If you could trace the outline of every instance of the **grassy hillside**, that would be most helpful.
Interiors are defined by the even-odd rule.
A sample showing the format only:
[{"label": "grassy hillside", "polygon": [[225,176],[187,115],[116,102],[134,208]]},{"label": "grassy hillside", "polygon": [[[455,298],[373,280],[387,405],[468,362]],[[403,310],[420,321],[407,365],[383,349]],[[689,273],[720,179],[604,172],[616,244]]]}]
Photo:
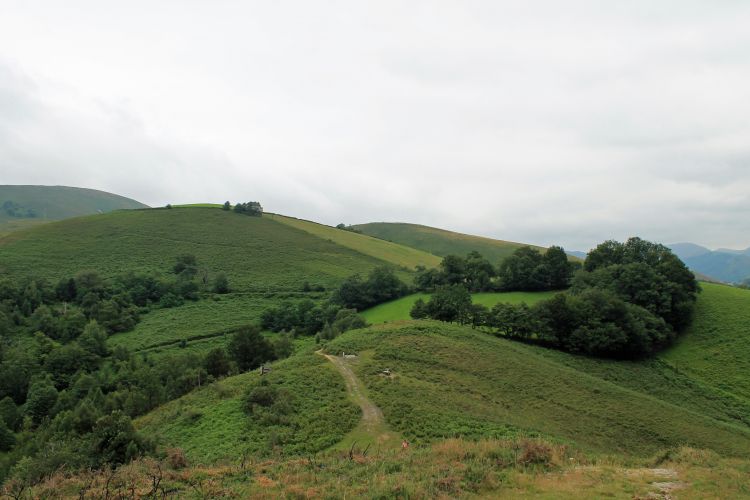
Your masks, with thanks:
[{"label": "grassy hillside", "polygon": [[[224,459],[235,459],[249,452],[255,457],[276,453],[299,455],[318,452],[337,443],[359,420],[359,409],[347,399],[344,382],[330,363],[308,350],[304,354],[273,364],[271,373],[261,378],[256,371],[229,378],[196,391],[178,400],[169,403],[136,421],[136,426],[148,435],[156,437],[163,446],[182,448],[190,460],[207,463]],[[243,409],[243,394],[264,382],[288,393],[292,409],[285,416],[286,421],[270,422],[258,415],[248,416]]]},{"label": "grassy hillside", "polygon": [[36,275],[54,279],[72,275],[83,269],[94,269],[107,277],[126,271],[162,273],[171,268],[177,255],[189,253],[196,255],[201,269],[206,269],[210,275],[220,272],[226,273],[234,290],[259,292],[299,291],[305,281],[330,288],[352,274],[366,272],[385,261],[358,252],[265,217],[258,218],[210,208],[172,208],[121,212],[71,219],[0,238],[0,272],[19,274],[33,270]]},{"label": "grassy hillside", "polygon": [[382,222],[364,224],[353,226],[358,230],[367,235],[422,250],[441,257],[451,254],[465,255],[471,251],[476,250],[495,264],[502,260],[524,244],[469,235],[416,224],[398,223],[386,223]]},{"label": "grassy hillside", "polygon": [[7,203],[11,203],[13,216],[5,209],[0,210],[0,235],[26,228],[45,222],[92,214],[110,212],[114,210],[146,208],[144,204],[128,198],[98,190],[60,186],[44,186],[2,185],[0,189],[0,207]]},{"label": "grassy hillside", "polygon": [[693,323],[684,336],[679,339],[676,345],[662,356],[675,370],[687,374],[701,383],[740,398],[750,404],[750,291],[717,284],[702,283],[703,293],[699,296]]},{"label": "grassy hillside", "polygon": [[[613,364],[615,376],[607,375],[572,356],[556,352],[551,356],[543,349],[509,341],[466,328],[422,321],[375,327],[345,334],[334,341],[329,349],[334,352],[358,352],[363,356],[356,370],[367,387],[371,397],[382,409],[390,426],[418,444],[454,436],[475,438],[490,437],[541,436],[570,443],[590,451],[604,453],[621,453],[645,456],[667,447],[687,444],[732,455],[750,455],[750,425],[742,420],[748,409],[718,393],[708,393],[685,374],[665,374],[660,367],[647,364]],[[383,368],[390,368],[396,376],[389,379],[378,374]]]},{"label": "grassy hillside", "polygon": [[[410,319],[410,312],[415,302],[420,298],[426,301],[429,300],[430,295],[425,293],[417,293],[379,305],[362,312],[362,315],[368,323],[374,324],[392,321],[406,320]],[[473,302],[484,305],[490,308],[496,304],[501,302],[517,304],[522,302],[531,305],[541,300],[548,299],[558,292],[506,292],[504,293],[477,293],[472,295]]]},{"label": "grassy hillside", "polygon": [[341,230],[333,227],[300,219],[271,214],[266,214],[267,217],[352,249],[379,259],[385,260],[400,266],[412,269],[419,265],[427,267],[435,267],[440,263],[441,259],[435,255],[414,248],[410,245],[406,246],[350,231]]}]

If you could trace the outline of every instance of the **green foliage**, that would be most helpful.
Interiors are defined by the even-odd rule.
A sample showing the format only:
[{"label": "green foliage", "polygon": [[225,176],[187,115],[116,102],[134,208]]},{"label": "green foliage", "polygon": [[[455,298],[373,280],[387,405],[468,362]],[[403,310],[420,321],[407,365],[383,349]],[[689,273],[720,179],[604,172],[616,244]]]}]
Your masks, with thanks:
[{"label": "green foliage", "polygon": [[463,324],[469,322],[472,301],[469,292],[462,284],[456,284],[449,286],[444,286],[440,287],[433,293],[425,307],[426,316],[436,320],[451,322],[457,322]]},{"label": "green foliage", "polygon": [[231,372],[231,361],[226,351],[223,347],[217,347],[210,350],[206,355],[204,359],[204,367],[208,374],[218,378],[219,377],[225,376]]},{"label": "green foliage", "polygon": [[373,269],[365,281],[358,275],[354,275],[344,281],[333,294],[331,301],[343,307],[360,311],[381,303],[401,297],[408,293],[408,286],[400,281],[392,268],[384,266]]},{"label": "green foliage", "polygon": [[39,424],[45,417],[50,416],[51,411],[57,402],[58,392],[52,382],[49,378],[39,378],[30,385],[28,394],[26,400],[25,412],[33,419],[34,423]]},{"label": "green foliage", "polygon": [[263,209],[259,202],[255,201],[243,203],[238,203],[234,205],[234,212],[248,215],[261,217],[263,213]]},{"label": "green foliage", "polygon": [[97,465],[108,464],[123,464],[141,455],[148,450],[148,445],[136,431],[129,417],[118,411],[99,419],[96,423],[92,435],[92,454]]},{"label": "green foliage", "polygon": [[220,273],[215,277],[212,289],[213,292],[219,294],[226,294],[230,292],[229,281],[225,273]]},{"label": "green foliage", "polygon": [[227,211],[231,210],[231,205],[229,201],[225,201],[223,205],[222,206],[222,210]]},{"label": "green foliage", "polygon": [[4,420],[0,418],[0,452],[5,452],[11,450],[16,443],[15,437],[13,433]]},{"label": "green foliage", "polygon": [[0,420],[4,421],[5,423],[11,431],[18,431],[21,425],[23,416],[13,400],[8,395],[0,401]]},{"label": "green foliage", "polygon": [[273,346],[262,336],[259,329],[253,326],[239,328],[233,335],[228,347],[228,351],[238,368],[242,372],[251,370],[260,366],[261,364],[274,358]]},{"label": "green foliage", "polygon": [[549,248],[544,254],[533,248],[526,246],[514,251],[512,255],[502,261],[498,270],[500,285],[504,290],[532,291],[537,290],[560,290],[568,287],[574,270],[576,266],[569,261],[567,256],[561,247],[554,246]]}]

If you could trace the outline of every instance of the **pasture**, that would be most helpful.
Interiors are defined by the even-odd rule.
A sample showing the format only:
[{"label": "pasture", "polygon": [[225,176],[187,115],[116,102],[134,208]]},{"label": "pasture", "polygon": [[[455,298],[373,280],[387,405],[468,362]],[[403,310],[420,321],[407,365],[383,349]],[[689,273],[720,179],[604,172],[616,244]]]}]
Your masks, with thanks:
[{"label": "pasture", "polygon": [[[361,313],[368,323],[373,324],[411,319],[410,312],[415,302],[420,298],[427,302],[431,294],[423,293],[416,293],[367,309]],[[506,292],[492,293],[472,293],[472,301],[490,308],[501,302],[514,304],[525,303],[530,306],[539,301],[547,299],[560,292]]]}]

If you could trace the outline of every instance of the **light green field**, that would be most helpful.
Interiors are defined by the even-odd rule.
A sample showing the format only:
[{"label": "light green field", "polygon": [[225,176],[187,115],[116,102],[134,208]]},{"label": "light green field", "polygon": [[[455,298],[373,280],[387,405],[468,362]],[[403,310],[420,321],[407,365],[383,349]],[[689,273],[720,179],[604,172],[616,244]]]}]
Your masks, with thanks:
[{"label": "light green field", "polygon": [[[235,461],[244,453],[251,452],[255,457],[273,452],[294,455],[311,454],[333,446],[349,431],[354,428],[360,418],[360,411],[347,397],[344,383],[335,368],[322,357],[307,349],[304,354],[272,364],[272,372],[261,379],[256,371],[229,378],[201,389],[161,407],[136,421],[137,428],[150,436],[156,437],[164,446],[182,448],[191,461],[210,462],[224,459]],[[263,423],[245,414],[242,408],[242,397],[246,390],[259,384],[261,380],[267,380],[271,385],[282,388],[291,394],[294,409],[288,425]]]},{"label": "light green field", "polygon": [[[538,436],[569,443],[594,452],[647,456],[667,447],[686,444],[732,455],[750,456],[750,427],[741,414],[750,409],[719,393],[698,386],[688,375],[672,372],[657,363],[619,363],[586,359],[510,341],[464,327],[429,321],[374,326],[367,330],[348,332],[334,340],[328,348],[332,353],[341,351],[367,353],[357,372],[375,403],[381,407],[389,425],[415,443],[426,443],[443,438],[460,436],[470,438]],[[394,377],[390,379],[378,375],[383,368],[393,369]]]},{"label": "light green field", "polygon": [[266,214],[265,216],[309,233],[370,256],[387,261],[395,265],[401,266],[409,269],[413,269],[420,265],[427,267],[436,267],[443,260],[438,257],[411,247],[385,241],[362,234],[343,230],[317,223],[300,219],[273,214]]},{"label": "light green field", "polygon": [[[525,244],[470,235],[445,230],[416,224],[379,222],[357,225],[353,227],[365,234],[381,239],[421,250],[442,257],[451,254],[463,256],[472,251],[477,251],[495,265],[511,254],[518,248]],[[541,246],[536,248],[544,250]]]},{"label": "light green field", "polygon": [[223,204],[207,203],[194,203],[192,204],[183,204],[173,205],[173,208],[222,208]]},{"label": "light green field", "polygon": [[[373,307],[360,313],[368,323],[373,324],[411,319],[410,312],[415,302],[420,298],[427,302],[431,294],[417,293]],[[558,292],[505,292],[501,293],[480,293],[472,294],[472,301],[490,308],[501,302],[515,304],[524,303],[531,305],[537,302],[551,297]]]}]

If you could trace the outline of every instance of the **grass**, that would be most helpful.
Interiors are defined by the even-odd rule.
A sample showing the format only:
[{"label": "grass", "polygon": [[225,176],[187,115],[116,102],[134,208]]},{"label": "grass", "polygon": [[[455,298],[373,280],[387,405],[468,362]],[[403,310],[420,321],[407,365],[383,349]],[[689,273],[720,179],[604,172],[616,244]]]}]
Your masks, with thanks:
[{"label": "grass", "polygon": [[[418,299],[429,300],[430,295],[425,293],[417,293],[376,306],[362,312],[362,315],[368,323],[373,324],[410,319],[410,312],[414,304]],[[548,299],[558,292],[504,292],[502,293],[477,293],[472,295],[473,302],[484,305],[490,308],[500,302],[516,304],[523,303],[530,305],[542,300]]]},{"label": "grass", "polygon": [[442,260],[436,256],[411,247],[393,243],[369,236],[339,229],[329,226],[305,220],[273,214],[266,214],[265,216],[282,223],[302,230],[319,237],[370,256],[387,261],[395,265],[414,270],[419,264],[426,267],[436,267]]},{"label": "grass", "polygon": [[8,236],[0,240],[0,270],[15,275],[27,274],[32,268],[38,276],[56,279],[73,275],[83,269],[94,269],[104,276],[113,276],[126,270],[162,274],[170,269],[178,255],[190,253],[197,257],[200,268],[208,270],[210,275],[225,272],[233,290],[262,292],[299,291],[305,281],[330,288],[352,274],[365,272],[385,262],[266,218],[253,217],[209,208],[172,208],[120,212],[70,219]]},{"label": "grass", "polygon": [[[191,461],[210,463],[224,459],[234,459],[247,453],[257,456],[271,454],[285,454],[296,455],[319,452],[339,442],[347,432],[354,428],[359,419],[359,409],[348,400],[343,380],[333,366],[322,357],[314,355],[308,348],[301,354],[273,364],[271,373],[261,378],[255,371],[232,377],[203,388],[161,407],[136,421],[136,427],[148,435],[156,436],[164,446],[181,448]],[[262,380],[288,391],[292,398],[294,411],[287,426],[264,423],[245,414],[243,410],[243,396],[246,390],[259,384]]]},{"label": "grass", "polygon": [[[446,437],[485,438],[539,436],[574,444],[587,451],[645,456],[663,448],[686,444],[731,455],[750,456],[750,426],[732,412],[741,409],[717,393],[706,393],[685,375],[675,375],[678,380],[667,387],[675,393],[664,399],[648,387],[661,376],[658,372],[642,381],[636,378],[652,371],[647,365],[638,365],[625,383],[591,370],[578,369],[564,361],[575,358],[558,352],[551,358],[544,349],[517,343],[466,328],[435,322],[422,321],[372,327],[368,330],[347,333],[333,341],[329,348],[333,351],[373,352],[356,370],[375,402],[381,407],[390,426],[414,442],[429,443]],[[378,376],[379,371],[387,367],[396,374],[391,380]],[[691,400],[695,397],[703,403],[712,397],[718,400],[704,408]],[[619,375],[627,375],[627,366],[621,365]]]},{"label": "grass", "polygon": [[702,283],[703,292],[698,299],[693,323],[687,331],[672,348],[660,356],[676,370],[689,376],[710,387],[742,399],[750,405],[750,291],[717,284]]},{"label": "grass", "polygon": [[[541,441],[484,440],[477,442],[451,439],[426,447],[349,456],[335,453],[301,459],[272,459],[241,464],[237,461],[213,466],[192,465],[177,470],[166,460],[141,459],[112,473],[106,471],[73,475],[61,471],[26,492],[33,498],[83,497],[82,492],[96,498],[113,497],[118,491],[136,497],[161,496],[161,491],[168,491],[180,498],[457,498],[525,498],[560,499],[598,498],[674,498],[689,499],[750,497],[750,486],[745,480],[750,472],[750,461],[724,458],[710,452],[683,447],[672,450],[655,460],[633,463],[586,455],[574,450]],[[537,458],[536,463],[526,461],[532,457]],[[10,494],[13,485],[7,485]]]},{"label": "grass", "polygon": [[357,225],[353,227],[365,234],[384,240],[415,248],[442,257],[450,254],[465,255],[472,251],[478,251],[495,265],[525,244],[464,234],[416,224],[379,222]]}]

